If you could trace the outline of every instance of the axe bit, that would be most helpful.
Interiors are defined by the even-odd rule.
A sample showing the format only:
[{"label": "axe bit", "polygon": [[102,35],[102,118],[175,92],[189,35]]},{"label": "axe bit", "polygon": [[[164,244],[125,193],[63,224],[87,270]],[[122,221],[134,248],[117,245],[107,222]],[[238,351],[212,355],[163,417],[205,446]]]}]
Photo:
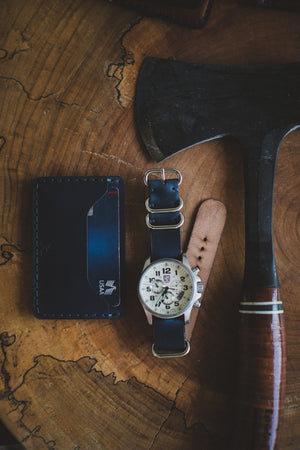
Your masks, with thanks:
[{"label": "axe bit", "polygon": [[225,136],[234,136],[241,144],[244,160],[245,200],[245,265],[243,293],[239,309],[240,323],[239,331],[240,347],[236,415],[232,448],[239,449],[276,449],[284,408],[286,358],[284,320],[274,256],[272,230],[272,213],[273,191],[277,152],[282,139],[293,130],[300,127],[300,63],[258,67],[247,67],[195,64],[147,57],[143,64],[138,77],[136,95],[136,116],[138,129],[146,148],[153,159],[158,162],[196,144]]}]

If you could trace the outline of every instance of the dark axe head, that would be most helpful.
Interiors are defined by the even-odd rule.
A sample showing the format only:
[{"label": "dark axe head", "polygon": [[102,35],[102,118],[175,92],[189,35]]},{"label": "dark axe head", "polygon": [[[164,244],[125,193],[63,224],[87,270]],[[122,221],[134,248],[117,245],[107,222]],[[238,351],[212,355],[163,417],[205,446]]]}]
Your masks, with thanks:
[{"label": "dark axe head", "polygon": [[246,204],[246,260],[245,275],[246,283],[251,284],[254,278],[260,286],[277,286],[277,279],[273,254],[272,231],[272,201],[275,167],[278,148],[283,137],[292,130],[300,126],[300,63],[260,67],[245,67],[196,64],[153,58],[149,58],[144,61],[138,78],[136,96],[137,123],[143,141],[152,158],[158,162],[177,152],[199,143],[225,136],[233,136],[241,142],[244,152]]},{"label": "dark axe head", "polygon": [[[196,64],[153,58],[149,58],[144,61],[138,78],[136,96],[137,122],[142,139],[152,158],[156,161],[160,161],[179,151],[199,143],[220,137],[230,135],[245,141],[262,139],[267,135],[275,132],[279,143],[287,131],[300,124],[300,63],[261,67],[244,67]],[[252,148],[254,152],[259,149]]]}]

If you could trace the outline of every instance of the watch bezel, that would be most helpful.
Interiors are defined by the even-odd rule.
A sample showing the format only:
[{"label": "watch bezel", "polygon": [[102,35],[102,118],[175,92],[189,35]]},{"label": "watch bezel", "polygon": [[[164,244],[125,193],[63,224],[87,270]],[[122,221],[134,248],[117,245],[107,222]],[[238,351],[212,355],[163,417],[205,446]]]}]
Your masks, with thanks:
[{"label": "watch bezel", "polygon": [[[197,292],[197,284],[196,286],[197,281],[195,276],[190,267],[185,264],[181,261],[173,258],[161,258],[151,262],[148,259],[146,262],[142,273],[139,280],[138,289],[138,296],[143,308],[153,316],[164,319],[170,319],[178,317],[184,315],[193,305],[195,301],[195,295]],[[192,293],[190,298],[186,305],[179,311],[175,313],[163,314],[155,312],[147,306],[147,305],[144,301],[140,291],[141,282],[146,272],[152,266],[159,263],[165,262],[169,261],[181,266],[189,275],[191,279],[192,283]]]}]

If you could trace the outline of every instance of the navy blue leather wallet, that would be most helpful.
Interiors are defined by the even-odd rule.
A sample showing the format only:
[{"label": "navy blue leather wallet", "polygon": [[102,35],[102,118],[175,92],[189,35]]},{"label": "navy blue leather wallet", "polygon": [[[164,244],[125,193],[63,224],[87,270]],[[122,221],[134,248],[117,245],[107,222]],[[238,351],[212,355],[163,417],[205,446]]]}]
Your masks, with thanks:
[{"label": "navy blue leather wallet", "polygon": [[35,316],[46,319],[69,318],[118,318],[124,313],[125,243],[125,204],[124,183],[120,177],[45,177],[34,180],[33,213],[33,308]]}]

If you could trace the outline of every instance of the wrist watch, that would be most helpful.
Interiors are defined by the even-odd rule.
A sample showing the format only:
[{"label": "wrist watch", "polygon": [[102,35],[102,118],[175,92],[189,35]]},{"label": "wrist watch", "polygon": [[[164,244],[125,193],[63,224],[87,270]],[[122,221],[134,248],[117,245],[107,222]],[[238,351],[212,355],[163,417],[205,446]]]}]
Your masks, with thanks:
[{"label": "wrist watch", "polygon": [[[150,228],[151,238],[151,256],[146,260],[138,287],[138,296],[146,315],[149,324],[153,326],[154,343],[151,349],[155,357],[177,357],[186,355],[190,349],[190,344],[185,336],[185,324],[189,322],[192,308],[201,306],[199,300],[203,291],[203,284],[198,276],[198,267],[191,268],[186,257],[181,251],[181,233],[180,228],[185,220],[180,211],[184,203],[178,193],[178,187],[183,179],[178,169],[149,169],[144,176],[144,182],[149,188],[149,197],[145,202],[148,213],[145,224]],[[161,179],[150,179],[150,174],[161,173]],[[175,174],[176,178],[166,179],[166,171]]]}]

